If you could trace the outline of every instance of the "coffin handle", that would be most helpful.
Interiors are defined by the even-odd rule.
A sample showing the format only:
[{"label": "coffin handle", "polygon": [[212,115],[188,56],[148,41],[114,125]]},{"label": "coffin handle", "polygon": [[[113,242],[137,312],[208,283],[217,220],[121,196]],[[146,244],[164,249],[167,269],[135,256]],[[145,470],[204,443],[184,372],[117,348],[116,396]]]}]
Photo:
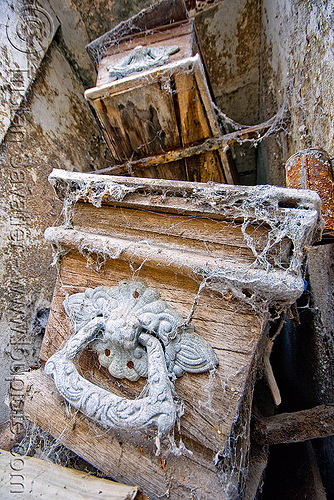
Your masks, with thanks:
[{"label": "coffin handle", "polygon": [[91,419],[104,427],[115,429],[146,429],[152,426],[158,428],[158,438],[173,428],[177,417],[178,409],[173,397],[173,385],[169,378],[163,349],[159,340],[148,333],[140,333],[139,342],[147,349],[148,365],[147,395],[133,400],[119,396],[92,383],[79,374],[74,362],[75,358],[89,342],[95,339],[102,326],[101,318],[94,318],[67,341],[64,347],[51,356],[45,365],[45,372],[51,375],[60,394],[75,408]]}]

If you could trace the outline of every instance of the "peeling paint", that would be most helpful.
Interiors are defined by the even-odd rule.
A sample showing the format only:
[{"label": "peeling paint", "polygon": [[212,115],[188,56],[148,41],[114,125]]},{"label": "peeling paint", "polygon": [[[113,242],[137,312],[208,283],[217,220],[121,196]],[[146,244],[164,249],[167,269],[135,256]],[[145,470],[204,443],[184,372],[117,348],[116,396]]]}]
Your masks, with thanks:
[{"label": "peeling paint", "polygon": [[[274,2],[263,1],[263,36],[261,52],[262,77],[261,92],[261,119],[269,116],[281,106],[286,106],[291,115],[291,126],[288,138],[281,137],[279,145],[270,139],[268,149],[263,148],[268,171],[267,175],[262,174],[261,181],[284,186],[285,180],[284,164],[288,157],[300,150],[308,148],[321,148],[329,152],[331,157],[334,153],[334,112],[333,108],[334,92],[332,82],[334,78],[333,53],[334,36],[332,19],[333,1],[325,2],[299,2],[292,0],[278,0]],[[273,162],[273,154],[277,157]]]},{"label": "peeling paint", "polygon": [[1,90],[0,111],[1,115],[0,128],[0,144],[9,128],[11,122],[20,106],[26,92],[36,76],[37,71],[59,25],[56,19],[50,11],[41,6],[28,2],[24,3],[17,0],[13,2],[6,1],[1,4],[0,15],[0,44],[2,48],[2,56],[0,60],[0,86]]},{"label": "peeling paint", "polygon": [[[108,165],[109,154],[83,96],[84,89],[54,40],[39,69],[38,75],[25,98],[0,148],[0,170],[2,193],[0,204],[1,226],[1,245],[0,274],[1,278],[0,299],[1,310],[5,311],[0,320],[1,337],[0,342],[2,346],[8,346],[8,354],[0,354],[2,378],[8,377],[12,364],[10,356],[11,342],[20,340],[30,342],[30,347],[24,359],[24,367],[28,368],[29,364],[33,364],[39,349],[39,341],[32,334],[37,309],[50,307],[56,273],[56,269],[50,267],[52,260],[51,250],[43,237],[44,230],[59,216],[61,208],[46,178],[53,167],[84,170],[89,170]],[[8,409],[3,402],[8,385],[3,384],[0,390],[0,408],[1,420],[8,418]],[[16,295],[10,292],[17,289],[20,300],[22,316],[9,314]],[[15,332],[15,318],[20,319],[24,314],[24,324],[19,324],[20,332]]]}]

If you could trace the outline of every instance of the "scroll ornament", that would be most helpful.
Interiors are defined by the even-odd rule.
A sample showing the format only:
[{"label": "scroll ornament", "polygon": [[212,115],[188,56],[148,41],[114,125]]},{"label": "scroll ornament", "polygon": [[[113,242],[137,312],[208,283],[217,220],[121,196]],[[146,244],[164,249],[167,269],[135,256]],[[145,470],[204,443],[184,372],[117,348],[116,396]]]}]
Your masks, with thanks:
[{"label": "scroll ornament", "polygon": [[110,77],[122,78],[130,74],[161,66],[169,62],[169,56],[179,51],[179,46],[146,47],[139,45],[133,49],[129,55],[118,61],[118,63],[108,69]]},{"label": "scroll ornament", "polygon": [[[158,428],[158,438],[173,428],[178,415],[178,406],[174,398],[175,394],[173,380],[186,372],[199,373],[215,368],[218,362],[213,349],[204,339],[195,333],[191,325],[185,325],[181,315],[168,306],[155,288],[148,287],[142,282],[124,281],[113,287],[99,287],[69,296],[64,302],[64,307],[67,314],[74,322],[75,332],[62,349],[50,357],[45,366],[46,373],[52,376],[59,393],[74,407],[103,426],[116,429],[146,429],[153,426]],[[142,377],[147,377],[147,389],[144,395],[132,400],[122,397],[95,385],[79,374],[74,362],[75,358],[89,343],[98,354],[100,363],[107,368],[112,376],[135,381]]]}]

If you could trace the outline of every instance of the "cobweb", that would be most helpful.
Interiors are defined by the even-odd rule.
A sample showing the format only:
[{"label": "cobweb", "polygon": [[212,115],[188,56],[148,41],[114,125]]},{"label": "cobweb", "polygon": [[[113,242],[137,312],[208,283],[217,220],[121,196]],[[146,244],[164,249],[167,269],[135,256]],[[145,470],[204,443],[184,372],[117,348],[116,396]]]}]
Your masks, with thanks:
[{"label": "cobweb", "polygon": [[[184,183],[181,191],[177,193],[178,199],[185,200],[189,209],[195,206],[199,213],[205,209],[205,216],[208,221],[217,224],[217,236],[222,230],[214,216],[210,217],[210,212],[217,213],[239,231],[244,246],[252,257],[245,265],[232,269],[227,266],[197,268],[194,260],[188,264],[198,283],[198,290],[185,323],[190,323],[202,290],[213,290],[225,298],[237,299],[240,307],[250,307],[264,322],[271,314],[275,318],[296,300],[297,295],[303,293],[304,261],[307,247],[311,245],[318,219],[318,211],[314,209],[315,196],[296,193],[271,186],[240,187],[206,184],[192,186]],[[63,193],[65,203],[63,227],[50,229],[47,237],[54,243],[59,255],[67,251],[62,244],[61,231],[70,229],[72,242],[86,258],[88,266],[100,272],[106,260],[122,258],[124,253],[137,257],[136,264],[129,258],[128,263],[131,274],[136,277],[142,266],[149,261],[155,242],[149,239],[132,242],[126,247],[109,245],[107,238],[84,235],[73,223],[73,211],[77,201],[86,201],[99,208],[104,202],[121,204],[126,200],[148,188],[140,184],[132,185],[119,178],[85,175],[77,175],[74,181],[64,173],[62,177],[53,177],[51,181],[59,193]],[[236,415],[226,446],[216,455],[216,463],[227,498],[236,499],[243,488],[247,477],[249,447],[250,411],[253,391],[250,389]],[[213,412],[212,400],[213,380],[217,375],[214,371],[208,375],[208,384],[203,387],[203,398],[198,402],[199,406]],[[174,193],[166,187],[159,190],[152,183],[151,190],[146,194],[163,205]],[[177,252],[168,258],[168,248],[161,245],[160,251],[169,259],[169,265],[177,268],[186,264],[178,261]],[[171,435],[169,452],[177,454],[188,452],[181,439],[177,448]],[[249,376],[249,388],[254,386],[255,368]],[[222,388],[231,387],[231,381],[221,380]],[[169,233],[173,234],[175,228],[171,218]],[[208,243],[207,256],[212,252]],[[129,224],[124,214],[125,227]]]},{"label": "cobweb", "polygon": [[[301,197],[297,202],[289,192],[284,199],[281,189],[271,186],[259,186],[252,188],[236,188],[232,186],[227,190],[218,185],[208,183],[200,186],[185,188],[178,196],[200,212],[202,207],[213,213],[218,213],[239,230],[250,256],[249,261],[237,269],[229,266],[201,267],[189,262],[189,267],[198,281],[198,291],[185,323],[190,323],[198,299],[203,290],[210,289],[220,293],[222,297],[237,299],[263,318],[269,318],[269,311],[274,310],[274,317],[296,300],[295,291],[290,294],[289,290],[298,287],[301,295],[305,253],[313,238],[318,215],[312,208],[312,200]],[[128,196],[142,189],[140,185],[135,186],[102,177],[100,181],[88,175],[76,179],[68,190],[68,183],[57,179],[52,181],[63,200],[63,222],[61,229],[70,230],[80,253],[85,256],[88,266],[98,271],[102,269],[107,259],[119,259],[125,251],[141,259],[141,264],[136,266],[129,260],[130,275],[136,276],[144,264],[149,261],[153,242],[148,238],[125,247],[109,245],[107,239],[97,238],[104,243],[99,246],[96,238],[82,237],[73,224],[74,207],[79,200],[91,203],[94,207],[101,207],[102,202],[120,203]],[[216,463],[227,497],[231,500],[238,498],[247,476],[249,441],[250,412],[252,391],[246,394],[237,414],[225,448],[216,455]],[[23,440],[13,451],[28,455],[39,451],[41,457],[63,465],[72,465],[76,456],[60,445],[61,439],[55,440],[33,425]],[[286,111],[284,106],[272,119],[266,131],[253,138],[239,139],[239,144],[250,143],[255,147],[269,136],[286,129]],[[222,134],[231,130],[241,130],[247,126],[236,123],[212,103]],[[60,259],[69,250],[61,242],[58,228],[49,228],[48,239],[53,243],[55,251],[54,263],[58,264]],[[181,437],[177,446],[173,434],[163,442],[168,441],[165,456],[171,453],[178,455],[191,453],[185,446]],[[213,371],[208,376],[208,382],[204,389],[204,397],[198,404],[212,411],[212,379],[218,375]],[[153,187],[149,195],[163,205],[172,195],[167,187],[158,193]],[[166,79],[160,80],[163,92],[174,94],[175,90],[170,84],[171,74],[166,73]],[[170,266],[182,267],[176,256],[169,257],[168,248],[162,248]],[[151,83],[150,75],[143,76],[143,85]],[[253,383],[256,373],[250,375],[250,388]],[[215,218],[206,213],[207,220],[216,222]],[[126,173],[132,176],[131,161]],[[210,257],[213,252],[208,244],[207,253]],[[191,74],[191,70],[183,68],[183,72]],[[223,390],[227,381],[221,380]],[[295,216],[291,218],[291,209],[295,211]],[[161,139],[157,130],[156,139]],[[279,279],[275,273],[280,270]]]},{"label": "cobweb", "polygon": [[62,436],[60,435],[57,439],[55,438],[32,422],[29,422],[26,430],[26,434],[19,443],[14,446],[11,451],[20,455],[37,458],[62,466],[84,471],[92,475],[100,477],[106,477],[104,474],[70,450],[61,444]]}]

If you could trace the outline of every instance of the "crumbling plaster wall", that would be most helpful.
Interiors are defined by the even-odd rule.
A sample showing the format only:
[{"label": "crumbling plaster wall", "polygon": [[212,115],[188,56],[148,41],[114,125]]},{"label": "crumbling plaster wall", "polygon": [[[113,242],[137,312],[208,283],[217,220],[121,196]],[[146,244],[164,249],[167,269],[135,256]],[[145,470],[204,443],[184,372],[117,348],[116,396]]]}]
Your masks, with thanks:
[{"label": "crumbling plaster wall", "polygon": [[[323,148],[334,157],[334,56],[333,52],[334,42],[334,0],[301,1],[297,0],[262,0],[262,28],[260,81],[260,117],[265,120],[281,107],[285,107],[291,117],[288,134],[281,134],[277,137],[269,139],[259,147],[258,183],[285,185],[284,165],[289,156],[300,150],[308,148]],[[310,406],[334,401],[334,271],[333,263],[334,249],[333,243],[311,248],[308,257],[308,277],[311,294],[311,306],[306,315],[311,326],[304,325],[290,341],[291,355],[301,370],[294,369],[295,380],[290,380],[291,386],[295,388],[295,398],[306,406]],[[329,498],[334,497],[334,488],[330,479],[334,473],[334,438],[314,441],[320,463],[320,467]],[[305,317],[305,311],[301,310],[301,318]]]},{"label": "crumbling plaster wall", "polygon": [[261,26],[260,9],[260,2],[252,0],[242,0],[235,2],[225,0],[201,12],[196,15],[196,24],[204,59],[213,92],[218,106],[222,108],[227,115],[242,123],[256,123],[259,115],[258,103],[259,73],[260,31]]},{"label": "crumbling plaster wall", "polygon": [[[44,230],[53,224],[60,213],[61,208],[46,177],[54,168],[84,171],[105,167],[112,160],[83,96],[84,88],[80,74],[67,56],[63,40],[58,31],[47,50],[34,79],[24,97],[0,146],[0,169],[2,193],[0,204],[1,221],[0,258],[0,368],[1,379],[5,382],[0,385],[0,423],[9,418],[9,410],[4,402],[11,373],[17,369],[26,369],[37,362],[40,342],[40,335],[45,325],[54,287],[56,269],[50,267],[52,256],[51,248],[44,240]],[[12,101],[13,89],[10,82],[1,88],[3,98]],[[82,66],[86,76],[88,69],[83,60]],[[21,8],[19,1],[15,7]],[[16,67],[18,71],[25,68]]]},{"label": "crumbling plaster wall", "polygon": [[155,2],[155,0],[96,0],[93,2],[90,0],[45,0],[48,4],[60,23],[60,29],[58,35],[58,41],[78,78],[83,82],[86,89],[95,85],[96,75],[94,68],[86,51],[85,46],[90,42],[111,29],[122,21],[127,19]]},{"label": "crumbling plaster wall", "polygon": [[[224,0],[211,6],[208,1],[205,9],[196,14],[196,26],[203,56],[215,100],[219,108],[235,121],[244,124],[254,124],[259,122],[259,93],[260,75],[259,71],[261,20],[260,0],[240,0],[236,2],[228,0]],[[252,145],[244,144],[234,148],[233,153],[241,184],[256,184],[256,171],[257,151]],[[197,7],[204,8],[204,1]],[[228,127],[226,131],[233,131]]]},{"label": "crumbling plaster wall", "polygon": [[122,21],[126,20],[137,13],[141,10],[153,4],[157,0],[96,0],[92,2],[88,0],[70,0],[73,7],[79,12],[87,31],[88,36],[91,41],[104,34]]},{"label": "crumbling plaster wall", "polygon": [[[334,154],[334,109],[333,105],[334,89],[332,84],[334,77],[333,52],[334,35],[333,28],[334,19],[333,14],[334,5],[333,0],[302,1],[298,0],[263,0],[262,11],[262,33],[260,67],[261,82],[260,87],[260,107],[261,118],[266,119],[281,107],[285,107],[291,117],[288,136],[281,136],[280,141],[268,140],[264,155],[264,161],[257,181],[284,186],[285,181],[284,164],[290,155],[300,150],[311,147],[322,147],[332,155]],[[272,156],[277,161],[272,161]]]}]

